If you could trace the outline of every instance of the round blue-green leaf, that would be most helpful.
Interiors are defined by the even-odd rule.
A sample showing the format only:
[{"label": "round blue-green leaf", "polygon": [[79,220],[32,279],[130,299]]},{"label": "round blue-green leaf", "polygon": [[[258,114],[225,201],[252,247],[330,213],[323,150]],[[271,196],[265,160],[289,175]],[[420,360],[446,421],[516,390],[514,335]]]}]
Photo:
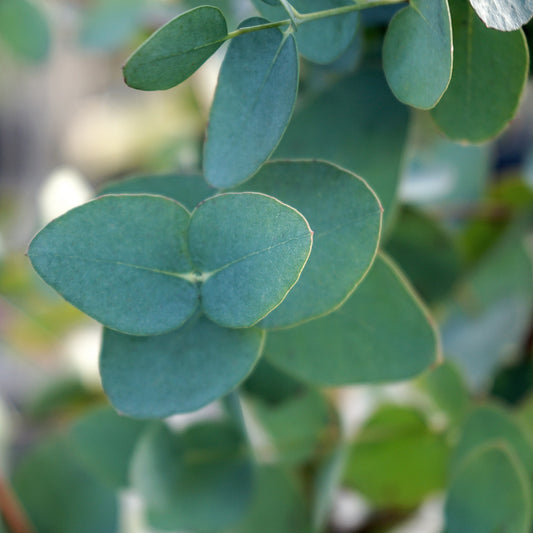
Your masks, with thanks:
[{"label": "round blue-green leaf", "polygon": [[202,273],[201,298],[202,309],[209,318],[221,326],[239,328],[253,326],[281,303],[293,286],[297,282],[310,254],[312,243],[312,232],[306,220],[298,211],[274,198],[260,193],[226,193],[211,198],[199,205],[192,215],[189,227],[189,249],[194,266]]},{"label": "round blue-green leaf", "polygon": [[454,45],[453,73],[448,89],[438,104],[431,112],[436,123],[447,136],[455,141],[482,142],[498,135],[515,115],[526,82],[529,61],[527,43],[522,30],[507,33],[487,28],[475,13],[466,0],[449,0],[452,18]]},{"label": "round blue-green leaf", "polygon": [[0,5],[0,39],[7,44],[16,55],[28,61],[37,63],[46,59],[49,53],[51,39],[49,27],[45,16],[33,2],[25,0],[1,0]]},{"label": "round blue-green leaf", "polygon": [[181,434],[173,434],[165,425],[157,425],[145,434],[136,449],[132,465],[132,481],[134,487],[144,499],[150,524],[160,530],[185,531],[220,531],[237,522],[248,509],[253,486],[253,470],[250,456],[239,430],[228,422],[211,422],[194,425]]},{"label": "round blue-green leaf", "polygon": [[88,472],[76,459],[64,437],[57,435],[40,444],[23,458],[14,473],[13,484],[17,496],[35,528],[40,533],[116,533],[118,529],[118,504],[115,492],[92,476]]},{"label": "round blue-green leaf", "polygon": [[123,70],[125,81],[130,87],[143,90],[161,90],[168,89],[177,85],[189,77],[222,45],[227,36],[227,28],[224,16],[219,9],[209,6],[202,6],[186,12],[173,19],[157,31],[132,54],[125,65]]},{"label": "round blue-green leaf", "polygon": [[[303,57],[315,63],[324,64],[330,63],[339,57],[351,44],[358,28],[358,12],[352,12],[308,22],[299,26],[295,35],[298,51]],[[294,0],[290,4],[301,13],[308,13],[341,7],[351,4],[351,0]],[[265,18],[274,21],[287,19],[287,11],[279,5],[279,0],[253,0],[254,5]]]},{"label": "round blue-green leaf", "polygon": [[[287,126],[295,103],[298,85],[299,69],[297,50],[293,34],[282,34],[277,27],[244,34],[232,39],[222,66],[210,115],[204,152],[204,171],[206,179],[211,185],[220,188],[229,188],[243,182],[256,172],[276,148]],[[242,22],[241,27],[266,23],[264,19],[255,18]]]},{"label": "round blue-green leaf", "polygon": [[201,175],[155,175],[153,176],[138,176],[113,182],[108,184],[101,189],[99,195],[116,194],[147,194],[164,196],[175,200],[179,202],[187,209],[191,211],[202,201],[218,192],[207,184]]},{"label": "round blue-green leaf", "polygon": [[445,517],[446,533],[492,533],[499,531],[510,533],[528,533],[531,529],[531,492],[527,478],[514,454],[504,443],[496,442],[476,448],[466,459],[450,484],[444,509]]},{"label": "round blue-green leaf", "polygon": [[437,334],[426,310],[396,267],[383,256],[378,256],[371,270],[357,289],[342,307],[325,317],[292,329],[269,332],[266,349],[266,356],[272,364],[310,384],[328,386],[356,383],[370,383],[403,380],[415,376],[436,362],[439,351]]},{"label": "round blue-green leaf", "polygon": [[510,31],[518,29],[532,18],[533,14],[533,2],[530,0],[470,0],[470,3],[482,21],[490,28],[502,31]]},{"label": "round blue-green leaf", "polygon": [[346,77],[315,97],[303,102],[296,112],[274,156],[285,159],[322,159],[336,164],[364,178],[377,194],[384,209],[384,224],[391,218],[396,200],[408,122],[408,109],[393,96],[380,69],[370,64],[363,64],[355,74]]},{"label": "round blue-green leaf", "polygon": [[298,282],[282,303],[261,322],[261,326],[268,329],[291,326],[331,312],[342,304],[353,291],[369,270],[377,251],[381,228],[382,208],[377,197],[364,180],[353,174],[329,163],[316,161],[276,161],[263,166],[259,173],[241,187],[271,195],[295,208],[305,216],[313,230],[313,248],[308,262]]},{"label": "round blue-green leaf", "polygon": [[130,463],[134,448],[142,433],[147,428],[147,422],[118,415],[112,408],[106,406],[94,409],[75,420],[69,430],[68,441],[72,448],[74,454],[85,468],[104,483],[116,489],[128,487],[129,482],[129,473]]},{"label": "round blue-green leaf", "polygon": [[233,390],[250,372],[260,356],[265,334],[258,329],[234,330],[219,327],[202,316],[196,316],[179,329],[168,334],[149,337],[128,336],[105,328],[100,359],[100,370],[104,389],[114,407],[119,411],[130,416],[144,418],[161,418],[177,413],[193,411],[202,407]]},{"label": "round blue-green leaf", "polygon": [[178,328],[193,314],[198,304],[198,291],[195,285],[186,279],[192,269],[187,253],[185,235],[190,216],[186,209],[175,201],[161,197],[145,195],[112,195],[101,197],[70,211],[48,224],[30,243],[28,255],[38,274],[68,301],[109,328],[135,335],[155,335]]},{"label": "round blue-green leaf", "polygon": [[447,0],[412,0],[409,4],[395,15],[389,24],[383,46],[383,69],[388,82],[394,94],[400,101],[415,107],[426,109],[434,107],[441,97],[449,84],[452,72],[452,39],[450,15]]}]

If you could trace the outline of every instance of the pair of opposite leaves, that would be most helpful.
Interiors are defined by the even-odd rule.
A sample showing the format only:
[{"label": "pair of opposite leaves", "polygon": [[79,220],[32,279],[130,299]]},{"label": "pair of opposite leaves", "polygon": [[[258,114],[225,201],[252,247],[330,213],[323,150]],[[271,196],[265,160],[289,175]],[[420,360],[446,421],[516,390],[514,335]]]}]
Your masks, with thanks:
[{"label": "pair of opposite leaves", "polygon": [[194,314],[200,304],[204,315],[223,327],[240,328],[253,326],[278,305],[297,281],[311,251],[312,232],[307,221],[298,211],[270,196],[258,193],[227,193],[215,196],[203,202],[190,214],[180,203],[164,197],[148,195],[113,195],[103,196],[71,211],[50,223],[31,242],[28,253],[34,267],[44,280],[61,293],[68,301],[108,327],[132,335],[156,335],[179,328]]}]

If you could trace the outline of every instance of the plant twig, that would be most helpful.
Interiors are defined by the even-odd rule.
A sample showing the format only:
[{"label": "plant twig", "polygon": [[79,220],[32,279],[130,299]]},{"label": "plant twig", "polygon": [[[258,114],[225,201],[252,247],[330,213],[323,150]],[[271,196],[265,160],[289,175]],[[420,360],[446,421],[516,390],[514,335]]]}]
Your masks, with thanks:
[{"label": "plant twig", "polygon": [[6,480],[0,475],[0,515],[3,519],[8,529],[9,533],[36,533],[17,498]]}]

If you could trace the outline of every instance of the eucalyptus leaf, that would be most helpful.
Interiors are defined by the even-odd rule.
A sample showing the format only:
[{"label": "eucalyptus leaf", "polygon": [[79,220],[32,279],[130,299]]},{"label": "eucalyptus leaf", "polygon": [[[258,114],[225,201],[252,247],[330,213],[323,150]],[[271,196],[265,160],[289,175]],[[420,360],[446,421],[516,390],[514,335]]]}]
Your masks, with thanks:
[{"label": "eucalyptus leaf", "polygon": [[454,41],[454,64],[452,77],[448,89],[438,104],[431,112],[436,123],[449,138],[457,141],[482,142],[498,135],[506,126],[516,113],[527,77],[528,69],[528,50],[525,36],[521,30],[505,33],[487,28],[477,16],[466,0],[450,0]]},{"label": "eucalyptus leaf", "polygon": [[189,213],[177,202],[161,197],[145,195],[112,195],[101,197],[74,209],[49,223],[30,243],[28,255],[39,275],[68,301],[106,326],[132,335],[155,335],[178,328],[193,314],[198,305],[198,292],[196,286],[186,279],[192,268],[186,249],[185,234],[189,220]]},{"label": "eucalyptus leaf", "polygon": [[126,488],[129,483],[129,473],[130,463],[134,448],[141,434],[148,427],[146,422],[120,416],[108,406],[95,409],[75,420],[69,430],[68,439],[74,454],[89,472],[106,484],[114,488]]},{"label": "eucalyptus leaf", "polygon": [[521,465],[529,475],[533,477],[533,441],[518,421],[512,418],[511,414],[507,412],[502,408],[494,405],[485,405],[477,408],[470,413],[464,423],[461,435],[453,454],[450,468],[457,470],[468,455],[481,445],[497,440],[505,443],[507,447],[513,451]]},{"label": "eucalyptus leaf", "polygon": [[196,316],[179,329],[168,334],[151,337],[128,336],[108,329],[104,330],[100,364],[100,369],[104,390],[117,410],[130,416],[145,418],[160,418],[174,414],[192,411],[202,407],[233,390],[248,375],[260,356],[265,334],[258,329],[234,330],[219,327],[202,316]]},{"label": "eucalyptus leaf", "polygon": [[373,383],[407,379],[421,372],[436,362],[439,348],[436,331],[426,310],[403,277],[391,261],[383,256],[378,256],[366,278],[342,307],[325,317],[292,329],[269,332],[266,349],[266,356],[272,364],[304,381],[314,385],[341,385],[353,383]]},{"label": "eucalyptus leaf", "polygon": [[278,158],[298,159],[303,158],[327,160],[363,177],[377,194],[384,209],[385,222],[392,215],[400,173],[403,150],[406,138],[408,118],[407,108],[398,102],[391,93],[380,69],[366,62],[355,74],[344,78],[317,96],[303,102],[294,116],[274,156]]},{"label": "eucalyptus leaf", "polygon": [[267,163],[243,188],[268,194],[294,207],[305,216],[313,230],[313,250],[298,282],[282,303],[261,322],[261,326],[268,329],[291,326],[328,313],[337,308],[345,301],[368,272],[377,251],[381,228],[382,208],[375,194],[364,180],[355,175],[329,163],[316,161],[278,161]]},{"label": "eucalyptus leaf", "polygon": [[275,466],[262,466],[257,469],[255,488],[252,499],[251,507],[241,521],[235,526],[228,529],[226,533],[307,533],[311,533],[309,511],[300,488],[293,477],[283,469]]},{"label": "eucalyptus leaf", "polygon": [[187,209],[191,211],[202,201],[207,198],[214,195],[217,191],[208,185],[201,175],[188,175],[177,174],[173,175],[136,176],[110,183],[106,185],[99,191],[99,195],[118,194],[147,194],[164,196],[175,200],[179,202]]},{"label": "eucalyptus leaf", "polygon": [[401,101],[412,106],[424,109],[428,109],[435,106],[448,86],[452,73],[452,42],[451,21],[447,0],[412,0],[409,4],[395,15],[389,24],[383,46],[383,69],[388,82],[396,97]]},{"label": "eucalyptus leaf", "polygon": [[239,431],[231,424],[223,422],[212,422],[194,425],[181,434],[173,434],[164,424],[159,424],[149,430],[142,438],[135,452],[132,467],[133,486],[146,501],[149,523],[158,529],[170,530],[219,531],[238,521],[248,509],[253,486],[253,472],[249,453]]},{"label": "eucalyptus leaf", "polygon": [[[232,39],[220,71],[217,88],[211,109],[204,152],[204,171],[207,182],[218,188],[229,188],[241,183],[253,175],[268,158],[277,146],[291,116],[297,93],[299,72],[298,57],[294,37],[275,28],[241,34]],[[260,18],[253,18],[242,22],[240,28],[262,24],[268,21]]]},{"label": "eucalyptus leaf", "polygon": [[268,435],[271,443],[275,449],[278,462],[288,464],[297,464],[311,459],[324,442],[332,419],[328,403],[318,391],[311,389],[300,394],[287,399],[283,402],[275,405],[270,405],[258,400],[251,403],[252,410],[257,420]]},{"label": "eucalyptus leaf", "polygon": [[[310,61],[321,64],[330,63],[336,59],[347,49],[354,38],[358,27],[358,12],[352,12],[308,22],[299,26],[295,36],[299,53]],[[295,0],[290,4],[302,14],[337,8],[351,4],[349,0]],[[272,21],[287,20],[287,13],[284,8],[279,5],[279,1],[253,0],[254,5],[265,18]]]},{"label": "eucalyptus leaf", "polygon": [[43,13],[33,2],[26,0],[1,0],[0,5],[0,40],[6,43],[16,55],[28,61],[37,63],[45,60],[48,56],[51,43],[51,37],[48,23]]},{"label": "eucalyptus leaf", "polygon": [[23,458],[14,473],[13,484],[17,496],[29,517],[39,533],[116,533],[118,526],[118,504],[115,492],[90,475],[74,457],[64,437],[54,436],[41,443]]},{"label": "eucalyptus leaf", "polygon": [[123,69],[125,81],[131,87],[143,90],[161,90],[168,89],[177,85],[189,77],[223,44],[227,36],[227,28],[224,16],[219,9],[209,6],[203,6],[189,10],[173,19],[158,30],[131,55]]},{"label": "eucalyptus leaf", "polygon": [[98,0],[91,4],[88,10],[84,13],[80,30],[80,39],[82,46],[93,49],[111,52],[119,48],[130,40],[141,27],[142,20],[146,7],[146,0]]},{"label": "eucalyptus leaf", "polygon": [[490,28],[502,31],[510,31],[518,29],[532,18],[533,14],[533,2],[530,0],[470,0],[470,3],[482,21]]},{"label": "eucalyptus leaf", "polygon": [[431,430],[420,413],[411,408],[395,406],[383,406],[364,424],[350,450],[345,475],[345,482],[351,487],[359,491],[376,506],[387,508],[409,509],[417,506],[428,495],[445,487],[447,462],[449,451],[444,436]]},{"label": "eucalyptus leaf", "polygon": [[461,467],[452,480],[449,488],[445,505],[445,524],[447,533],[493,533],[497,531],[504,531],[510,533],[529,533],[531,526],[531,492],[527,480],[514,454],[503,444],[497,442],[475,449],[464,461]]},{"label": "eucalyptus leaf", "polygon": [[312,232],[305,218],[296,210],[270,196],[258,193],[226,193],[208,199],[199,205],[192,215],[189,227],[189,249],[192,261],[202,275],[201,295],[203,312],[212,320],[221,326],[238,328],[252,326],[278,306],[299,278],[310,254],[312,242]]},{"label": "eucalyptus leaf", "polygon": [[470,386],[478,390],[488,386],[492,381],[495,369],[517,353],[529,329],[531,312],[533,308],[533,276],[531,260],[528,253],[520,241],[519,235],[511,228],[510,232],[502,237],[475,266],[457,289],[445,311],[441,330],[445,352],[460,368]]}]

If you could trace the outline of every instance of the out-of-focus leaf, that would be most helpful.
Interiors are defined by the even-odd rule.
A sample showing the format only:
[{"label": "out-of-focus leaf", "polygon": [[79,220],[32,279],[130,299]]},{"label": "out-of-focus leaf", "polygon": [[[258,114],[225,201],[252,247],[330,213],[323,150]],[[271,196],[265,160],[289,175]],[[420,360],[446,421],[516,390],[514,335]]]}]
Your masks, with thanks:
[{"label": "out-of-focus leaf", "polygon": [[521,466],[512,452],[506,445],[497,442],[476,448],[464,461],[454,477],[449,488],[445,505],[445,524],[447,533],[493,533],[497,531],[503,531],[510,533],[527,533],[531,527],[531,492],[527,478],[522,471]]},{"label": "out-of-focus leaf", "polygon": [[224,529],[238,521],[249,508],[253,488],[252,467],[249,453],[240,433],[232,424],[218,422],[199,424],[191,427],[182,434],[172,434],[166,426],[159,424],[148,430],[141,440],[135,452],[132,467],[132,479],[134,487],[143,497],[147,505],[149,522],[157,529],[214,531]]},{"label": "out-of-focus leaf", "polygon": [[446,471],[449,450],[444,437],[431,430],[419,412],[411,408],[392,406],[384,406],[375,413],[359,432],[351,448],[344,479],[349,486],[359,491],[375,505],[379,507],[405,509],[414,508],[428,495],[445,487]]},{"label": "out-of-focus leaf", "polygon": [[533,308],[533,276],[531,260],[519,240],[519,235],[511,232],[485,255],[463,284],[450,304],[441,328],[445,355],[457,363],[471,386],[477,389],[485,387],[490,383],[495,369],[516,352],[529,328],[531,312]]},{"label": "out-of-focus leaf", "polygon": [[50,32],[46,18],[39,8],[33,2],[26,0],[1,0],[0,5],[0,39],[7,44],[16,55],[28,61],[37,63],[45,60],[48,56],[51,43]]},{"label": "out-of-focus leaf", "polygon": [[253,402],[252,407],[256,417],[270,437],[272,443],[276,449],[279,460],[284,463],[299,463],[311,458],[327,437],[328,427],[332,422],[330,409],[325,399],[318,391],[308,390],[283,402],[273,406],[257,401]]},{"label": "out-of-focus leaf", "polygon": [[146,6],[146,0],[98,0],[84,13],[80,30],[80,39],[81,45],[87,48],[111,52],[124,45],[132,38],[140,27]]},{"label": "out-of-focus leaf", "polygon": [[116,489],[128,487],[130,462],[134,448],[142,432],[147,426],[146,422],[120,416],[109,407],[101,407],[90,412],[75,421],[70,428],[68,436],[73,451],[83,465],[98,479]]},{"label": "out-of-focus leaf", "polygon": [[237,525],[228,529],[228,533],[297,533],[311,533],[309,512],[300,489],[293,478],[285,471],[279,468],[271,466],[262,466],[257,469],[255,487],[251,507],[241,522]]},{"label": "out-of-focus leaf", "polygon": [[456,424],[461,423],[465,416],[471,403],[469,394],[464,381],[459,371],[454,364],[449,361],[445,361],[444,363],[426,373],[418,379],[417,384],[428,393],[439,408],[448,416],[451,423]]},{"label": "out-of-focus leaf", "polygon": [[461,437],[452,455],[451,466],[452,470],[458,470],[463,460],[479,446],[497,440],[505,443],[516,455],[517,459],[529,474],[533,475],[533,442],[518,421],[513,419],[509,413],[495,406],[482,406],[472,411],[463,425]]},{"label": "out-of-focus leaf", "polygon": [[114,492],[88,473],[80,464],[72,453],[64,437],[54,437],[41,444],[24,458],[14,473],[13,485],[19,499],[39,533],[116,533],[118,526],[118,513],[116,496]]},{"label": "out-of-focus leaf", "polygon": [[434,221],[420,212],[408,209],[401,212],[385,245],[387,251],[399,264],[424,300],[431,303],[443,298],[449,294],[460,273],[460,263],[459,256],[450,235]]}]

